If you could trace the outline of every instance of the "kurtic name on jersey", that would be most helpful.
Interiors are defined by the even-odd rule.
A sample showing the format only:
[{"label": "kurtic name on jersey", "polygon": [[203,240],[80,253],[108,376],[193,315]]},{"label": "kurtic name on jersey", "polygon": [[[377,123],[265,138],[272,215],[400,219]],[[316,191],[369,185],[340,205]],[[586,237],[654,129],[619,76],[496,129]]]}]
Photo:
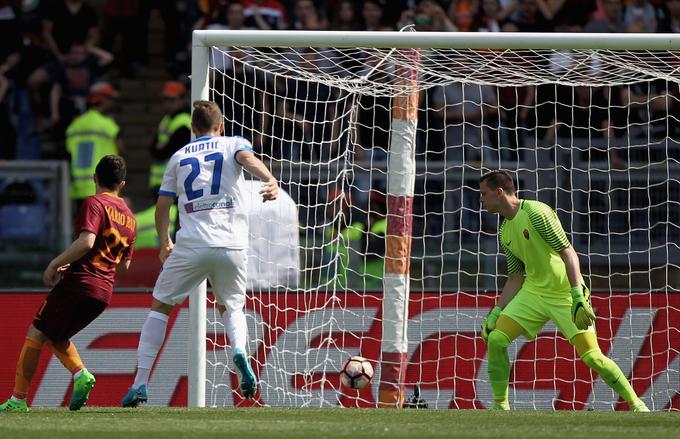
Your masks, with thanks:
[{"label": "kurtic name on jersey", "polygon": [[210,150],[219,149],[219,141],[208,141],[206,142],[197,143],[193,143],[187,144],[184,148],[183,153],[186,154]]}]

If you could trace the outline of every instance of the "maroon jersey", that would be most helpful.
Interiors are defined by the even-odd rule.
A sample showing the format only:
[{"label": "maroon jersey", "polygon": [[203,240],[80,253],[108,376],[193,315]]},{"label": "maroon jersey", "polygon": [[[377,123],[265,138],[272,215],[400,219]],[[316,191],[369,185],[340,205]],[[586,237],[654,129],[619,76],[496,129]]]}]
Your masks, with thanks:
[{"label": "maroon jersey", "polygon": [[96,235],[94,246],[87,254],[71,264],[61,282],[71,285],[76,282],[79,286],[79,293],[89,296],[108,303],[111,297],[116,269],[119,262],[131,259],[136,237],[136,223],[134,216],[125,203],[123,199],[113,195],[105,193],[87,197],[83,202],[80,208],[75,229],[75,237],[79,236],[81,232],[89,231]]}]

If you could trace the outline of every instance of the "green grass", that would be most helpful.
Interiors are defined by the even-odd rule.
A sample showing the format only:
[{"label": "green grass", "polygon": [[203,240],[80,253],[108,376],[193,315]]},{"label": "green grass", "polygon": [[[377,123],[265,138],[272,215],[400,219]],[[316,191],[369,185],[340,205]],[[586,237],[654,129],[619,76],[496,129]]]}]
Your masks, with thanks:
[{"label": "green grass", "polygon": [[326,409],[235,408],[213,409],[191,409],[157,408],[125,409],[97,407],[87,407],[78,412],[69,412],[67,408],[51,409],[35,408],[27,414],[0,414],[0,438],[32,439],[120,438],[152,439],[157,438],[224,438],[241,439],[264,438],[410,438],[545,438],[593,439],[616,438],[677,438],[680,425],[680,412],[639,414],[624,412],[569,412],[523,411],[503,412],[455,410]]}]

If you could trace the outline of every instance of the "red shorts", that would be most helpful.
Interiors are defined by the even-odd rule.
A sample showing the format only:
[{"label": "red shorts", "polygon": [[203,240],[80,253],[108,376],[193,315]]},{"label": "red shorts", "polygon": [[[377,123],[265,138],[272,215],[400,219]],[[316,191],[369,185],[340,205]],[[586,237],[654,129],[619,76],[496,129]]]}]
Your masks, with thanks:
[{"label": "red shorts", "polygon": [[60,282],[47,296],[41,305],[33,321],[33,326],[39,330],[51,341],[57,342],[67,340],[87,326],[103,312],[108,304],[95,298],[78,293],[78,289],[67,286],[64,282]]}]

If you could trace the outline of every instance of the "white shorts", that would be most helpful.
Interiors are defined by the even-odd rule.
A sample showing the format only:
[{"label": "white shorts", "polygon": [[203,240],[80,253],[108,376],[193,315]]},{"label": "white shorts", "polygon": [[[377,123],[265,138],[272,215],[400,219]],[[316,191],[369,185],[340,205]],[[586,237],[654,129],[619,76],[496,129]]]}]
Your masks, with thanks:
[{"label": "white shorts", "polygon": [[153,290],[153,297],[160,302],[171,305],[180,304],[198,286],[205,280],[209,280],[218,302],[225,305],[228,311],[243,309],[245,302],[245,296],[247,281],[247,249],[229,249],[220,247],[186,248],[179,246],[175,246],[172,253],[165,262]]}]

